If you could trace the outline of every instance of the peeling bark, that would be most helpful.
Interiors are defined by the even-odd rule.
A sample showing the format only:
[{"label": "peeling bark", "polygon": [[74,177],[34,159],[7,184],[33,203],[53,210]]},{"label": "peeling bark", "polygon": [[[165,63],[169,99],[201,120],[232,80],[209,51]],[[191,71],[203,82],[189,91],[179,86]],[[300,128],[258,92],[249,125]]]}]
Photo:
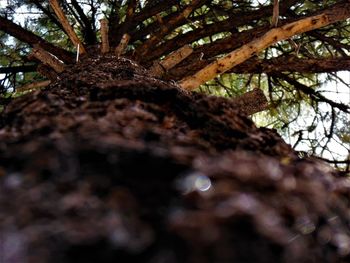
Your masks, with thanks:
[{"label": "peeling bark", "polygon": [[150,69],[151,74],[155,76],[160,77],[168,71],[174,67],[189,56],[193,51],[192,47],[188,45],[187,45],[172,53],[163,59],[159,61],[155,61]]},{"label": "peeling bark", "polygon": [[130,35],[128,34],[124,34],[120,42],[116,48],[115,51],[115,55],[119,57],[120,56],[124,54],[130,39]]},{"label": "peeling bark", "polygon": [[58,73],[59,73],[63,72],[65,68],[64,64],[57,59],[49,53],[43,49],[36,45],[35,45],[29,57],[33,56],[34,57],[39,60],[44,64],[51,67],[52,69]]},{"label": "peeling bark", "polygon": [[108,53],[110,50],[108,35],[108,20],[106,19],[101,19],[100,21],[101,43],[101,52],[104,53]]}]

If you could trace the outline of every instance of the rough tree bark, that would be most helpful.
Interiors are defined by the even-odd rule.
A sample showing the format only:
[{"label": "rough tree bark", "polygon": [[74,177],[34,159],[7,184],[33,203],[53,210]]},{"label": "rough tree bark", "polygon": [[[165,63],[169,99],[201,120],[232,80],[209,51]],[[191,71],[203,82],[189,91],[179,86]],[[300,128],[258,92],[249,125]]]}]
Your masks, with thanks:
[{"label": "rough tree bark", "polygon": [[130,60],[107,54],[82,58],[78,65],[71,66],[59,75],[59,79],[44,90],[33,92],[12,101],[0,116],[0,234],[2,247],[15,240],[17,246],[2,253],[5,262],[128,262],[310,262],[317,260],[324,262],[344,262],[348,260],[350,234],[347,225],[350,219],[347,210],[348,185],[346,179],[338,178],[332,169],[319,161],[300,158],[274,131],[257,127],[239,112],[241,102],[183,91],[176,85],[153,78],[148,71]]}]

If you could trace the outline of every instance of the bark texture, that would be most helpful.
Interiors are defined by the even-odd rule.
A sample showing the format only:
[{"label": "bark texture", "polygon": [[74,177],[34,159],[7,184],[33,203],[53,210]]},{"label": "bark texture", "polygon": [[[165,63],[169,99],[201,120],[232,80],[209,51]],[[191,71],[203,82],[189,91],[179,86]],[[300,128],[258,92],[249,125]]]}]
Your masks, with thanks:
[{"label": "bark texture", "polygon": [[346,178],[339,178],[330,167],[311,159],[302,159],[272,130],[257,127],[239,112],[237,102],[231,100],[183,91],[176,84],[155,79],[146,70],[130,60],[109,55],[84,58],[74,66],[68,66],[48,88],[25,95],[12,101],[0,115],[0,247],[9,249],[1,251],[2,262],[236,262],[349,262],[350,243],[348,203],[349,184]]}]

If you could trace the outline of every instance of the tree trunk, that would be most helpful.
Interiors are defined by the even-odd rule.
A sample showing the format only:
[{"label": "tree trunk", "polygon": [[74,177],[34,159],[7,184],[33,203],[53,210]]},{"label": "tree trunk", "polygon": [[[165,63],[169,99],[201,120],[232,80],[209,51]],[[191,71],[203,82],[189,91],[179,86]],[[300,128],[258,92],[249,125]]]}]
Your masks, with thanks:
[{"label": "tree trunk", "polygon": [[57,80],[43,90],[33,92],[13,100],[0,115],[0,248],[10,248],[0,251],[2,262],[238,262],[347,262],[350,249],[348,223],[350,219],[345,195],[348,185],[344,179],[338,178],[331,168],[316,160],[302,159],[272,130],[257,127],[241,112],[237,101],[184,91],[175,84],[156,79],[145,69],[130,60],[109,55],[99,56],[83,57],[77,65],[67,67]]}]

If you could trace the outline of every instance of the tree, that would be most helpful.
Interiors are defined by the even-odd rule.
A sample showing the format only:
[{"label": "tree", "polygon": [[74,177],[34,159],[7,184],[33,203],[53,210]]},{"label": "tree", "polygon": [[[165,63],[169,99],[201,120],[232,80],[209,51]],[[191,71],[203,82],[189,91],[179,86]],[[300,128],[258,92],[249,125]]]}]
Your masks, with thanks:
[{"label": "tree", "polygon": [[[331,130],[324,129],[328,138],[346,133],[346,126],[335,126],[349,111],[349,106],[329,99],[316,89],[317,73],[330,73],[347,69],[348,63],[346,39],[350,6],[349,1],[303,1],[289,0],[260,3],[253,1],[117,1],[24,1],[10,1],[0,15],[0,26],[3,50],[1,73],[6,74],[2,83],[4,108],[0,121],[0,174],[3,178],[0,187],[0,246],[4,262],[22,261],[67,262],[113,262],[117,259],[122,261],[161,262],[311,262],[316,259],[326,262],[346,262],[349,258],[348,181],[317,159],[300,157],[272,130],[256,127],[246,116],[267,107],[261,92],[265,80],[272,106],[271,111],[276,111],[278,102],[285,108],[305,103],[328,103],[331,107]],[[215,84],[216,89],[239,93],[226,85],[244,86],[247,82],[260,88],[234,99],[223,98],[192,92],[193,88],[209,89]],[[37,15],[28,19],[22,26],[15,22],[22,4],[22,11]],[[15,90],[19,98],[7,99],[10,89]],[[17,245],[11,250],[2,251],[14,240]],[[278,96],[279,89],[286,91],[286,95]]]},{"label": "tree", "polygon": [[[230,59],[227,72],[200,88],[211,93],[229,96],[242,94],[253,87],[258,87],[264,90],[269,96],[271,106],[267,113],[262,114],[263,124],[276,128],[289,139],[295,148],[317,155],[338,166],[348,163],[346,153],[349,149],[346,125],[349,109],[344,98],[342,102],[327,98],[337,91],[332,87],[324,89],[320,84],[332,81],[344,82],[336,73],[348,69],[347,18],[347,1],[279,1],[262,3],[251,1],[234,2],[230,1],[209,1],[189,3],[190,1],[143,1],[132,3],[120,1],[60,1],[63,10],[84,44],[89,46],[98,44],[97,36],[98,20],[105,16],[110,23],[108,37],[110,46],[115,48],[125,34],[128,44],[127,56],[131,56],[145,66],[158,65],[154,69],[166,79],[184,80],[214,62],[211,75],[205,70],[191,88],[197,87],[206,75],[209,80],[217,75],[215,63],[216,59],[232,51],[240,56]],[[27,1],[22,12],[31,14],[26,19],[26,27],[37,36],[21,30],[4,17],[12,18],[19,6],[23,5],[23,1],[11,1],[2,11],[4,15],[1,24],[4,38],[1,73],[5,73],[2,83],[11,88],[42,79],[32,73],[40,65],[38,70],[47,77],[55,79],[40,63],[28,61],[26,57],[30,51],[30,47],[38,43],[46,50],[68,64],[73,62],[75,49],[78,40],[70,42],[59,19],[52,8],[44,1]],[[165,67],[156,63],[163,57],[190,44],[194,51],[188,49],[183,61],[175,65],[171,63]],[[300,32],[285,30],[294,22],[302,28]],[[307,25],[309,19],[318,19],[319,24]],[[5,40],[9,34],[22,42]],[[257,42],[251,53],[249,43],[253,40]],[[249,51],[243,55],[242,49]],[[318,76],[313,73],[326,73]],[[49,83],[41,82],[39,86]],[[49,45],[50,41],[57,46]],[[151,50],[150,46],[158,46]]]}]

